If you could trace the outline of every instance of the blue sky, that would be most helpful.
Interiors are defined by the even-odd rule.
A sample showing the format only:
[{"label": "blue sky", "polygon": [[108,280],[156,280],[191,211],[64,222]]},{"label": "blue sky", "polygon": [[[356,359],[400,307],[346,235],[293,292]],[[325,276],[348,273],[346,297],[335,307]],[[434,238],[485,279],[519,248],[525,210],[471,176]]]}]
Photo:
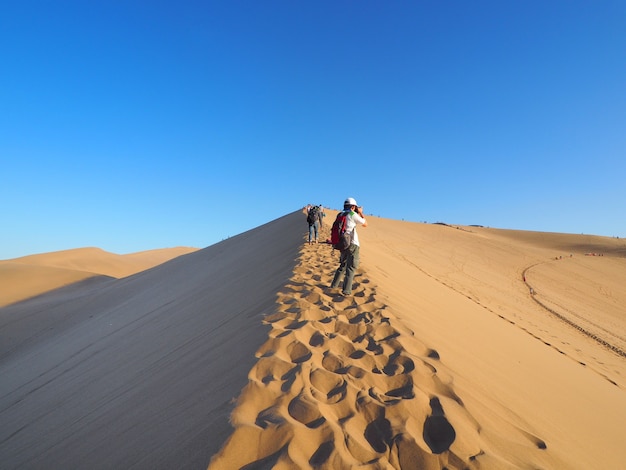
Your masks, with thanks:
[{"label": "blue sky", "polygon": [[204,247],[298,209],[310,202],[338,208],[346,196],[355,197],[367,213],[395,219],[626,237],[626,3],[622,1],[231,1],[20,1],[0,5],[0,168],[2,212],[0,259],[86,246],[122,253],[182,245]]}]

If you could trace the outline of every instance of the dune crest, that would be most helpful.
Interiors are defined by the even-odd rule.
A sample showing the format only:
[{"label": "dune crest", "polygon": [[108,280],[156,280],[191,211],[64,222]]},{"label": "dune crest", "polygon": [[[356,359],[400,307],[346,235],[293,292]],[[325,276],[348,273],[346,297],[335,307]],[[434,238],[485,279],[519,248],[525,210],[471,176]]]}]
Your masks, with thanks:
[{"label": "dune crest", "polygon": [[98,279],[88,280],[0,309],[0,442],[0,462],[3,470],[28,468],[149,469],[204,469],[231,431],[228,421],[232,400],[247,382],[246,376],[256,359],[253,354],[265,342],[269,328],[260,324],[262,314],[272,311],[277,293],[292,275],[301,242],[302,215],[292,213],[206,248],[122,279]]},{"label": "dune crest", "polygon": [[[499,423],[507,429],[507,436],[485,441],[481,435],[482,426],[465,406],[436,350],[420,341],[396,316],[391,308],[379,299],[377,288],[362,269],[355,275],[355,297],[345,298],[327,287],[335,269],[337,253],[324,246],[305,245],[292,279],[279,294],[277,311],[263,320],[272,327],[268,339],[257,352],[258,361],[249,373],[249,382],[240,395],[231,417],[234,432],[209,465],[209,469],[256,468],[400,468],[449,469],[514,467],[520,460],[531,464],[533,453],[546,452],[546,444],[541,438],[511,423]],[[519,451],[498,452],[498,445],[518,447]]]},{"label": "dune crest", "polygon": [[[623,439],[626,416],[626,362],[623,357],[625,330],[626,243],[619,239],[423,224],[368,217],[368,228],[358,232],[363,246],[352,298],[344,300],[328,289],[338,258],[328,245],[302,246],[307,223],[299,210],[210,247],[123,279],[96,277],[0,309],[0,422],[0,454],[3,468],[207,468],[294,468],[557,469],[622,468],[626,455]],[[606,256],[586,256],[587,251]]]}]

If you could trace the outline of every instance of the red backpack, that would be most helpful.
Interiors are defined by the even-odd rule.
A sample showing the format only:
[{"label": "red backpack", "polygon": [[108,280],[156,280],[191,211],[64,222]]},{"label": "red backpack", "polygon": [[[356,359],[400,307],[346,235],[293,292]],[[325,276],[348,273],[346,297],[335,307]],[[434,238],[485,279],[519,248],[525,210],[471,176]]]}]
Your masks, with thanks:
[{"label": "red backpack", "polygon": [[350,211],[339,212],[331,228],[331,237],[330,241],[332,246],[340,251],[345,251],[351,245],[351,234],[346,231],[347,227],[347,221]]}]

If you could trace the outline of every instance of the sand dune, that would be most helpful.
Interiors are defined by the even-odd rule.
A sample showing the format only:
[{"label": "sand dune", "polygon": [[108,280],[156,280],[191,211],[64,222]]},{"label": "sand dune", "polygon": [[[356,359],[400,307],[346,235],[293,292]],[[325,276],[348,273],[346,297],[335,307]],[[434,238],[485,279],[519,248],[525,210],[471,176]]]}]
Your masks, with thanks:
[{"label": "sand dune", "polygon": [[626,457],[623,441],[626,419],[625,313],[626,245],[621,239],[409,223],[371,217],[367,228],[360,230],[363,262],[355,279],[354,297],[344,299],[327,287],[336,265],[336,254],[326,245],[303,245],[306,221],[298,211],[239,236],[124,279],[94,278],[0,310],[0,422],[0,459],[6,468],[245,468],[357,468],[491,469],[532,468],[559,469],[620,468]]},{"label": "sand dune", "polygon": [[[453,462],[461,465],[478,457],[482,453],[474,420],[467,412],[453,388],[437,373],[439,354],[420,341],[397,318],[389,307],[378,299],[378,291],[365,274],[356,275],[358,290],[353,298],[347,299],[326,287],[335,265],[328,247],[306,247],[290,282],[279,295],[277,312],[264,320],[272,326],[268,341],[257,351],[258,361],[249,374],[250,382],[243,392],[232,417],[235,432],[209,468],[241,468],[251,464],[282,468],[308,468],[322,466],[326,468],[440,468]],[[458,434],[447,416],[454,416],[468,430]],[[454,441],[456,449],[449,449]]]},{"label": "sand dune", "polygon": [[119,255],[107,252],[97,248],[84,248],[33,255],[7,260],[0,261],[0,284],[4,287],[0,291],[0,307],[76,282],[96,276],[106,276],[116,278],[122,278],[153,267],[171,259],[198,250],[195,248],[177,247],[172,248],[147,251],[125,255]]},{"label": "sand dune", "polygon": [[[613,255],[590,259],[583,256],[589,247],[589,237],[581,236],[495,230],[466,227],[456,228],[416,224],[406,243],[402,243],[403,224],[384,220],[384,226],[367,232],[363,238],[370,243],[371,264],[367,271],[407,327],[438,352],[454,381],[456,391],[480,426],[485,453],[477,462],[493,454],[504,460],[500,465],[490,464],[486,468],[532,467],[553,468],[619,468],[626,455],[621,443],[626,419],[626,365],[624,356],[605,346],[604,341],[622,347],[609,335],[594,338],[573,327],[584,317],[606,329],[603,318],[611,318],[613,330],[623,333],[626,329],[625,304],[614,300],[602,303],[604,313],[591,309],[607,293],[586,289],[589,284],[612,286],[626,285],[626,259],[622,254],[626,245],[623,240],[592,236],[595,250]],[[578,303],[560,304],[554,293],[569,290],[587,291],[588,295]],[[578,277],[567,275],[575,264],[594,263],[595,271]],[[551,300],[560,314],[573,321],[570,325],[535,301]],[[560,278],[537,276],[547,266],[565,275]],[[526,433],[529,437],[526,450],[517,455],[523,442],[516,437]],[[544,442],[547,449],[532,450],[533,442]],[[613,289],[614,298],[623,299],[623,289]],[[536,295],[530,295],[529,285],[533,286]]]},{"label": "sand dune", "polygon": [[[617,287],[626,281],[626,258],[588,258],[583,255],[591,249],[611,255],[623,254],[624,243],[619,240],[591,237],[416,224],[370,218],[370,226],[360,232],[364,244],[363,263],[354,299],[343,299],[327,288],[336,262],[326,247],[305,247],[290,283],[279,296],[277,313],[264,320],[273,327],[268,340],[257,352],[258,358],[231,418],[235,431],[209,468],[369,468],[618,468],[626,455],[620,445],[626,420],[625,366],[618,335],[607,331],[626,331],[622,290]],[[581,318],[588,318],[606,335],[586,334]],[[556,294],[570,290],[585,291],[566,305]],[[580,273],[576,266],[595,262],[595,271]],[[549,312],[537,299],[557,305]],[[543,274],[548,265],[561,276]]]},{"label": "sand dune", "polygon": [[232,402],[246,382],[246,374],[255,361],[254,353],[268,333],[261,325],[262,315],[273,312],[276,295],[292,273],[301,243],[302,227],[300,213],[292,215],[124,279],[94,279],[0,309],[0,443],[0,459],[3,468],[81,468],[100,469],[123,468],[204,468],[230,432],[228,420]]}]

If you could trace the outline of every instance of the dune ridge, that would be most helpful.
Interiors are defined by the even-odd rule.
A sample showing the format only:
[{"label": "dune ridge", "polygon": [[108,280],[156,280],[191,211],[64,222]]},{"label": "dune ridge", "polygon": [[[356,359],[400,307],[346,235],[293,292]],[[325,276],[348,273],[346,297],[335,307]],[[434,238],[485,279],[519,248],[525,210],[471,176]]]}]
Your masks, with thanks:
[{"label": "dune ridge", "polygon": [[0,309],[0,460],[3,470],[30,468],[88,468],[93,470],[118,468],[183,469],[205,468],[230,431],[228,420],[232,400],[246,383],[246,374],[254,362],[254,352],[263,342],[268,330],[260,322],[262,315],[272,311],[276,295],[292,274],[303,231],[301,214],[292,213],[216,244],[124,278],[92,278]]},{"label": "dune ridge", "polygon": [[123,278],[161,264],[173,258],[197,251],[197,248],[183,247],[161,249],[144,251],[125,255],[120,255],[108,252],[98,248],[83,248],[31,255],[7,260],[0,260],[0,283],[3,287],[0,291],[0,307],[7,305],[90,278],[101,276],[112,278]]},{"label": "dune ridge", "polygon": [[[626,418],[626,362],[622,356],[545,309],[537,300],[580,327],[618,348],[626,334],[624,241],[599,237],[519,232],[494,229],[403,222],[369,216],[367,229],[358,231],[363,244],[353,298],[343,299],[327,288],[338,259],[328,245],[303,245],[306,220],[300,210],[207,248],[124,278],[92,277],[0,309],[0,459],[3,468],[192,468],[377,468],[558,469],[621,468],[626,456],[623,440]],[[585,256],[587,251],[606,256]]]},{"label": "dune ridge", "polygon": [[[268,339],[256,353],[258,360],[248,375],[249,382],[240,395],[231,417],[234,433],[208,466],[210,470],[240,468],[416,468],[425,469],[512,468],[521,463],[539,465],[546,460],[556,462],[555,457],[541,458],[547,446],[541,438],[518,426],[505,422],[498,423],[499,427],[507,430],[506,437],[491,436],[494,446],[481,437],[482,425],[466,408],[436,350],[420,341],[395,315],[392,308],[378,299],[377,288],[361,268],[355,277],[355,297],[345,298],[327,287],[336,267],[336,253],[324,247],[304,245],[292,278],[278,296],[278,311],[263,320],[272,327]],[[501,446],[521,449],[500,452]]]},{"label": "dune ridge", "polygon": [[[208,468],[399,468],[454,469],[485,468],[614,468],[624,454],[619,442],[625,416],[624,376],[625,364],[618,353],[596,338],[587,343],[577,327],[587,322],[607,332],[613,324],[614,340],[623,336],[625,322],[621,286],[625,279],[624,241],[599,237],[506,231],[494,229],[413,224],[370,217],[370,227],[359,232],[364,246],[353,299],[343,299],[327,288],[337,263],[326,246],[304,246],[292,280],[278,296],[278,311],[265,320],[272,328],[232,414],[233,433]],[[538,300],[556,303],[564,316],[551,313]],[[583,256],[591,247],[608,255],[594,260]],[[568,290],[586,292],[574,299],[562,294]]]}]

